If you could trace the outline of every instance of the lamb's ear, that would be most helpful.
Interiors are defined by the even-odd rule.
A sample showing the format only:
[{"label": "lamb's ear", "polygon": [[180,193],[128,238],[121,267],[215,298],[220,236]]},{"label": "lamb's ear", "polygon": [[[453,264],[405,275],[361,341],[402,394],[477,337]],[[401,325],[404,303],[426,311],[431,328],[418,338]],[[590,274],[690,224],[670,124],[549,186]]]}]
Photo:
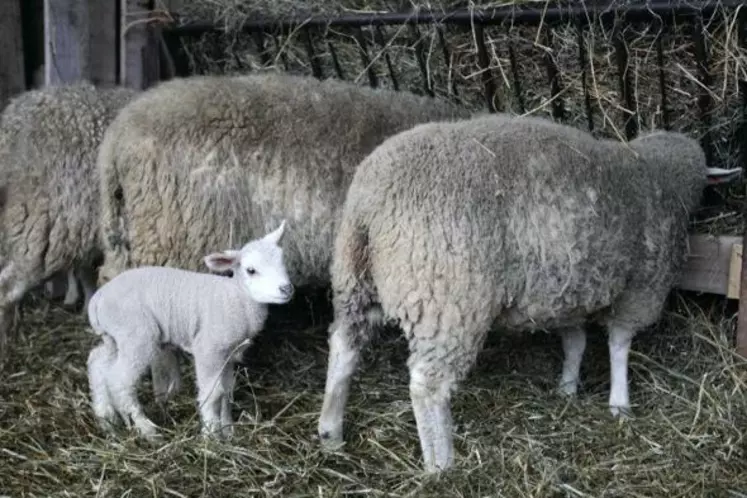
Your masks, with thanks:
[{"label": "lamb's ear", "polygon": [[733,169],[713,168],[707,168],[708,172],[708,184],[718,184],[727,183],[741,176],[742,172],[742,168],[738,167]]},{"label": "lamb's ear", "polygon": [[264,237],[264,239],[274,243],[274,244],[278,244],[282,238],[284,233],[286,222],[287,221],[283,220],[278,228]]},{"label": "lamb's ear", "polygon": [[239,265],[241,255],[240,251],[232,250],[227,250],[221,252],[213,253],[207,256],[205,256],[204,261],[207,267],[212,271],[220,273],[232,270]]}]

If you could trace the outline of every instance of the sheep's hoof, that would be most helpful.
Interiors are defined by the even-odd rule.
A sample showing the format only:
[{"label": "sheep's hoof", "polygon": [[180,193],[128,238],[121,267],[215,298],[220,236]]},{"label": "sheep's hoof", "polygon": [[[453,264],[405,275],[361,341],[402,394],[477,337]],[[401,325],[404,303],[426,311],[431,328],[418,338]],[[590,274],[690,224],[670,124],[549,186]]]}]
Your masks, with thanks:
[{"label": "sheep's hoof", "polygon": [[323,450],[334,451],[339,450],[344,444],[342,434],[335,434],[331,431],[319,430],[319,437]]},{"label": "sheep's hoof", "polygon": [[610,412],[614,418],[622,420],[628,420],[633,418],[631,410],[629,406],[610,406]]},{"label": "sheep's hoof", "polygon": [[563,383],[559,384],[555,391],[558,395],[565,397],[575,397],[577,393],[578,389],[577,383],[571,382]]}]

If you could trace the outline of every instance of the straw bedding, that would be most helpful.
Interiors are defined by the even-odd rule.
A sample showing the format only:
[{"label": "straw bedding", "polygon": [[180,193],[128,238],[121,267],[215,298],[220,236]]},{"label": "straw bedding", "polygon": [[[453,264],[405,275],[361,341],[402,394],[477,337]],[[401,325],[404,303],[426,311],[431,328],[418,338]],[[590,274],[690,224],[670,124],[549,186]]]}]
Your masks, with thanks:
[{"label": "straw bedding", "polygon": [[[83,318],[32,296],[27,299],[0,386],[0,496],[284,496],[378,496],[637,497],[746,496],[747,362],[734,356],[735,305],[722,299],[675,292],[659,325],[635,339],[630,361],[631,395],[635,419],[627,422],[612,421],[606,407],[610,375],[604,335],[590,335],[578,400],[569,401],[552,394],[562,361],[559,338],[543,333],[509,336],[491,335],[475,369],[453,400],[458,467],[439,477],[423,477],[407,384],[406,347],[396,330],[384,331],[375,349],[368,350],[353,387],[346,419],[346,446],[336,454],[323,453],[316,439],[316,423],[322,400],[327,357],[326,330],[331,314],[326,294],[298,296],[292,306],[275,308],[265,331],[238,372],[233,414],[239,425],[233,442],[213,442],[200,439],[191,362],[184,362],[185,384],[166,412],[154,405],[147,377],[140,393],[148,414],[167,431],[166,442],[152,447],[121,429],[117,439],[106,438],[95,425],[90,412],[85,360],[94,341]],[[410,8],[410,3],[362,0],[345,4],[322,0],[292,1],[186,0],[184,11],[189,18],[225,22],[227,35],[207,36],[186,45],[195,72],[237,72],[261,67],[251,42],[235,35],[240,22],[262,13],[332,13]],[[525,110],[550,116],[549,87],[535,28],[514,28],[505,35],[499,27],[486,30],[492,67],[504,108],[519,112],[513,92],[506,36],[511,39],[524,78],[522,86]],[[731,20],[720,15],[727,28],[711,38],[714,112],[711,124],[718,136],[715,161],[728,168],[740,160],[733,143],[739,109],[735,83],[744,73]],[[436,94],[451,99],[450,80],[457,80],[458,98],[476,109],[484,106],[471,33],[443,28],[452,51],[451,65],[444,64],[434,28],[419,27]],[[607,34],[598,29],[587,41],[592,49],[593,75],[588,75],[597,134],[610,137],[623,133],[617,76]],[[674,36],[664,43],[672,127],[696,134],[698,86],[689,76],[697,73],[688,40]],[[661,124],[657,71],[647,50],[650,40],[631,31],[630,54],[642,130]],[[569,122],[586,127],[575,34],[561,27],[555,30],[552,55],[560,70]],[[726,204],[704,210],[693,222],[694,231],[737,234],[741,226],[742,185],[719,191]],[[388,50],[402,89],[423,93],[416,56],[404,29]],[[354,41],[335,45],[346,77],[368,84]],[[290,70],[311,73],[300,38],[281,41]],[[328,46],[317,43],[326,76],[335,73]],[[382,55],[374,61],[381,85],[392,86]],[[449,9],[448,2],[430,2],[430,8]],[[285,65],[274,53],[269,64]]]}]

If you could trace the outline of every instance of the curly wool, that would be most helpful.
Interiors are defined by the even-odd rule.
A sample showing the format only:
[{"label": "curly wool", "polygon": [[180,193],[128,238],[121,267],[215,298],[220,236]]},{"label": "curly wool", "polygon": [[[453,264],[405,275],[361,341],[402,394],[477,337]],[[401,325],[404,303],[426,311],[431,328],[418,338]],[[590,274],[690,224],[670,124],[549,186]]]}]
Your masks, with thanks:
[{"label": "curly wool", "polygon": [[[366,302],[380,301],[386,316],[401,320],[410,337],[425,337],[486,329],[492,324],[504,328],[561,328],[581,325],[587,316],[626,322],[625,326],[640,328],[654,322],[686,256],[688,212],[696,207],[706,183],[705,159],[698,143],[678,133],[658,133],[639,138],[626,145],[612,140],[598,140],[582,131],[540,119],[491,116],[468,121],[423,124],[389,139],[361,163],[349,189],[331,271],[339,309],[362,300],[357,294],[363,287],[377,290]],[[361,320],[366,310],[355,310]]]},{"label": "curly wool", "polygon": [[88,82],[29,91],[17,96],[5,107],[0,118],[0,171],[6,196],[0,233],[0,336],[5,334],[4,314],[27,290],[57,273],[73,266],[89,264],[97,251],[98,181],[96,174],[96,157],[105,129],[120,108],[135,95],[135,91],[121,88],[98,89]]},{"label": "curly wool", "polygon": [[265,232],[284,218],[290,223],[285,245],[285,256],[292,281],[296,286],[328,284],[333,238],[345,192],[357,164],[385,138],[421,122],[468,116],[468,111],[438,100],[404,93],[372,89],[336,80],[319,81],[313,78],[267,72],[243,76],[200,76],[171,80],[145,92],[122,111],[106,133],[99,157],[102,203],[102,237],[105,249],[105,262],[100,272],[100,282],[106,281],[127,268],[145,265],[164,265],[196,270],[202,269],[202,255],[216,247],[231,246]]}]

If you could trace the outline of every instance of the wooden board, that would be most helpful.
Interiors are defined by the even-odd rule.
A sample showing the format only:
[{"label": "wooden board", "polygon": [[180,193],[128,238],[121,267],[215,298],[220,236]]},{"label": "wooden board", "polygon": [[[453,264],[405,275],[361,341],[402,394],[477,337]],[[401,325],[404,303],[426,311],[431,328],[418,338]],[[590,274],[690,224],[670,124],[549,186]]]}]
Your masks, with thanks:
[{"label": "wooden board", "polygon": [[733,282],[734,276],[733,265],[739,265],[736,274],[736,279],[739,279],[741,268],[741,259],[737,262],[733,262],[732,247],[736,244],[741,244],[741,237],[731,236],[715,236],[698,234],[689,236],[689,256],[684,268],[680,279],[676,286],[680,289],[722,295],[737,299],[739,294],[738,283],[735,291]]},{"label": "wooden board", "polygon": [[0,0],[0,40],[0,110],[5,106],[10,98],[25,90],[25,76],[21,10],[21,0]]},{"label": "wooden board", "polygon": [[89,16],[87,3],[75,0],[44,0],[45,78],[45,85],[56,85],[70,83],[85,79],[89,73]]},{"label": "wooden board", "polygon": [[160,70],[159,61],[159,42],[157,30],[149,25],[148,21],[152,13],[137,0],[121,0],[121,12],[120,73],[122,85],[140,90],[148,88],[158,82]]},{"label": "wooden board", "polygon": [[110,87],[116,85],[118,72],[117,44],[118,32],[118,23],[116,2],[111,0],[104,1],[100,0],[88,0],[89,17],[91,21],[88,35],[90,59],[90,72],[88,76],[95,85],[103,87]]}]

